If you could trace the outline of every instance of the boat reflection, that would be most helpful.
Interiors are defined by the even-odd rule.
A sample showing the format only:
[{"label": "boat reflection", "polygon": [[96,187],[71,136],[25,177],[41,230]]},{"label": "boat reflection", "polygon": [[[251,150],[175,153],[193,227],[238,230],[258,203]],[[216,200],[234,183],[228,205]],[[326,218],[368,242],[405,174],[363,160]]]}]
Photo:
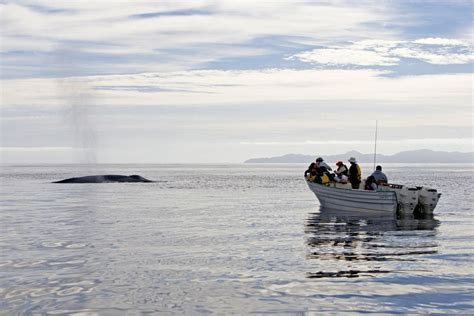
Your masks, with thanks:
[{"label": "boat reflection", "polygon": [[308,273],[308,278],[373,276],[377,274],[396,272],[394,268],[399,271],[400,267],[411,268],[409,264],[424,260],[425,256],[437,253],[437,245],[435,241],[436,229],[440,224],[432,215],[411,215],[402,217],[395,215],[389,215],[357,214],[321,208],[319,213],[310,213],[305,226],[306,240],[308,252],[306,258],[314,261],[318,268],[328,270]]}]

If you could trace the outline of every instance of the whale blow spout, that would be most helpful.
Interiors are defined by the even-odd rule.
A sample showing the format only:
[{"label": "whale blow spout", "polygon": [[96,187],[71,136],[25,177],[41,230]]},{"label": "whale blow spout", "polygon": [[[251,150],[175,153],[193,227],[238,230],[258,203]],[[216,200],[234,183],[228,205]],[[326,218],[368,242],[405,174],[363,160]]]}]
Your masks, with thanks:
[{"label": "whale blow spout", "polygon": [[128,176],[122,175],[92,175],[94,176],[89,176],[70,178],[58,181],[52,183],[103,183],[124,182],[156,182],[145,178],[138,175],[132,175]]}]

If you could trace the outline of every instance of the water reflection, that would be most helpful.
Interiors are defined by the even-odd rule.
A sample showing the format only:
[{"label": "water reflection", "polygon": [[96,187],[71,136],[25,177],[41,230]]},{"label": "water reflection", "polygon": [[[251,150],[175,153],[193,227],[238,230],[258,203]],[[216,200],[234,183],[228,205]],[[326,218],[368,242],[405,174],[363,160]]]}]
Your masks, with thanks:
[{"label": "water reflection", "polygon": [[307,260],[313,260],[319,269],[323,268],[323,271],[311,272],[306,275],[310,278],[345,277],[374,276],[378,274],[383,274],[400,271],[400,267],[407,268],[403,263],[423,261],[424,256],[437,253],[437,245],[435,241],[436,229],[440,222],[431,215],[412,215],[403,217],[392,215],[373,215],[369,214],[359,215],[351,213],[331,210],[321,208],[319,213],[310,213],[305,226],[306,240],[308,249]]}]

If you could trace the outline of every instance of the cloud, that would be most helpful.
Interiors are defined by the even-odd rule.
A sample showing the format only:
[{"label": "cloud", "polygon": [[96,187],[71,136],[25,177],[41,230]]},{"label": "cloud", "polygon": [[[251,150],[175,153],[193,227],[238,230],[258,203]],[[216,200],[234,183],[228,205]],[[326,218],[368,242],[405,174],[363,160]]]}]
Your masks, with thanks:
[{"label": "cloud", "polygon": [[474,61],[474,50],[472,45],[457,39],[433,38],[424,38],[411,41],[366,40],[352,43],[342,47],[326,48],[320,48],[309,51],[302,52],[288,57],[289,60],[298,60],[306,63],[343,66],[347,65],[366,66],[394,66],[399,64],[402,58],[408,58],[439,65],[466,64]]},{"label": "cloud", "polygon": [[[260,38],[284,37],[287,43],[320,44],[343,40],[367,38],[371,36],[390,37],[397,34],[397,30],[375,27],[397,19],[391,7],[374,9],[367,3],[356,5],[350,2],[339,2],[332,4],[320,3],[267,1],[260,3],[249,1],[210,1],[162,2],[141,1],[106,3],[83,1],[23,1],[0,3],[0,9],[2,17],[1,52],[16,54],[20,52],[34,53],[28,59],[39,63],[35,67],[43,67],[45,62],[52,64],[63,55],[64,48],[72,49],[78,57],[70,62],[85,67],[101,56],[109,56],[105,64],[95,62],[96,73],[101,73],[113,67],[117,73],[166,69],[183,70],[202,67],[211,62],[228,58],[255,56],[272,53],[270,48],[256,42]],[[28,73],[29,69],[20,68],[24,61],[18,64],[15,59],[7,59],[8,63],[19,72]],[[142,68],[132,57],[149,58]],[[133,66],[140,67],[137,71],[133,71]],[[38,59],[38,54],[45,57]]]},{"label": "cloud", "polygon": [[363,66],[379,65],[380,66],[392,66],[398,64],[399,59],[397,58],[386,56],[374,51],[353,49],[316,49],[316,50],[305,52],[291,56],[287,59],[297,59],[303,62],[324,64],[327,65],[350,65],[348,64]]},{"label": "cloud", "polygon": [[[294,140],[345,140],[349,134],[354,139],[372,139],[371,121],[377,118],[382,121],[393,138],[405,140],[391,147],[430,145],[437,148],[436,139],[468,138],[472,124],[472,76],[464,66],[438,67],[423,65],[463,65],[472,62],[472,30],[469,12],[455,2],[449,4],[450,12],[440,12],[437,5],[368,1],[237,1],[233,0],[173,1],[99,1],[19,0],[0,2],[2,25],[0,53],[2,60],[2,141],[4,146],[19,146],[1,151],[5,154],[23,150],[48,156],[79,156],[74,149],[88,146],[74,141],[71,119],[64,115],[72,103],[96,124],[99,147],[116,146],[117,157],[122,157],[124,147],[133,149],[137,156],[160,157],[171,152],[169,160],[175,162],[177,157],[196,157],[200,149],[203,162],[216,147],[216,141],[231,146],[221,150],[221,161],[238,155],[247,156],[259,147],[238,145],[242,141],[290,143]],[[307,144],[303,141],[305,149],[320,145],[339,151],[341,144]],[[431,71],[439,74],[398,76],[402,73],[426,73]],[[457,146],[446,144],[444,148],[468,148],[466,144]],[[89,131],[83,120],[75,123]],[[427,14],[436,11],[436,22]],[[283,145],[275,145],[278,151],[287,150]],[[370,148],[371,144],[360,143],[358,147]]]},{"label": "cloud", "polygon": [[426,62],[432,64],[442,65],[465,64],[469,63],[474,61],[474,55],[472,50],[468,51],[462,51],[458,53],[437,49],[428,50],[418,47],[407,47],[403,48],[397,48],[392,50],[389,54],[397,56],[401,58],[408,58],[415,59]]},{"label": "cloud", "polygon": [[[354,8],[353,13],[350,6],[297,5],[274,2],[267,2],[263,5],[257,5],[247,2],[240,3],[223,1],[216,4],[211,1],[171,3],[151,3],[147,1],[135,1],[129,4],[125,2],[109,5],[74,2],[61,3],[55,2],[49,7],[64,9],[58,12],[38,11],[30,6],[14,4],[1,4],[2,14],[5,18],[3,22],[3,36],[20,37],[24,36],[46,39],[53,43],[64,41],[78,41],[97,42],[131,48],[138,47],[151,52],[156,49],[178,48],[180,44],[188,46],[203,43],[237,44],[247,42],[262,35],[295,35],[315,37],[312,31],[330,32],[325,38],[336,34],[331,26],[339,16],[344,18],[341,25],[362,30],[364,22],[381,19],[381,15],[374,12],[368,8]],[[320,19],[313,19],[311,13],[319,13]],[[148,15],[151,11],[156,15],[152,19]],[[355,35],[355,30],[350,32]],[[33,45],[30,49],[35,50]]]},{"label": "cloud", "polygon": [[[472,78],[471,74],[444,74],[391,78],[383,77],[387,71],[365,69],[353,70],[329,70],[266,69],[262,70],[199,70],[178,72],[72,77],[59,81],[55,79],[19,79],[2,81],[3,91],[2,102],[5,107],[26,106],[62,106],[70,101],[64,93],[64,84],[73,90],[75,86],[95,101],[87,106],[210,106],[245,104],[264,104],[275,103],[328,101],[375,102],[397,106],[427,105],[442,106],[453,104],[466,106],[471,104]],[[18,93],[18,91],[28,91],[28,93]]]},{"label": "cloud", "polygon": [[[307,141],[284,142],[266,141],[262,141],[240,142],[241,145],[273,146],[291,146],[314,145],[370,145],[374,143],[373,140],[305,140]],[[410,139],[388,140],[378,140],[377,144],[388,144],[392,145],[397,144],[415,144],[423,146],[432,145],[470,145],[474,142],[474,138],[421,138],[417,139]]]},{"label": "cloud", "polygon": [[468,46],[470,45],[466,43],[461,40],[456,39],[436,38],[423,38],[422,39],[414,40],[413,43],[417,44],[428,45],[432,45],[451,46]]},{"label": "cloud", "polygon": [[[257,3],[250,1],[199,1],[157,2],[143,1],[104,3],[85,1],[22,1],[0,3],[2,26],[0,51],[3,55],[3,77],[8,78],[123,73],[138,73],[146,71],[173,71],[208,68],[211,63],[230,60],[235,69],[240,67],[239,59],[263,56],[290,56],[287,60],[327,66],[390,67],[398,65],[402,59],[413,59],[432,64],[464,64],[473,60],[472,47],[462,40],[470,28],[459,31],[458,38],[427,37],[409,41],[399,40],[405,35],[405,28],[415,26],[424,21],[414,13],[409,16],[396,5],[391,3],[376,6],[373,1],[300,2],[268,1]],[[282,59],[274,57],[273,65],[280,68]],[[308,46],[320,48],[294,54]],[[259,69],[259,62],[253,62],[251,67]]]}]

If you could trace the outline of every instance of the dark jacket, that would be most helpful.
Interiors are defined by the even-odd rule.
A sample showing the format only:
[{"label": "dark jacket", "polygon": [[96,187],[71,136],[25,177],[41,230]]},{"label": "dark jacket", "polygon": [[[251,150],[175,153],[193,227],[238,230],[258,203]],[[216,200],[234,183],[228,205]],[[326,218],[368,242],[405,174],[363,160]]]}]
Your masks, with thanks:
[{"label": "dark jacket", "polygon": [[377,190],[377,187],[376,180],[373,176],[369,176],[366,180],[365,183],[365,190]]},{"label": "dark jacket", "polygon": [[308,168],[305,172],[304,174],[305,178],[307,178],[309,174],[310,174],[312,169],[315,167],[315,163],[311,163]]},{"label": "dark jacket", "polygon": [[348,177],[350,182],[356,184],[361,183],[361,173],[360,168],[357,163],[351,163],[351,165],[349,168]]}]

